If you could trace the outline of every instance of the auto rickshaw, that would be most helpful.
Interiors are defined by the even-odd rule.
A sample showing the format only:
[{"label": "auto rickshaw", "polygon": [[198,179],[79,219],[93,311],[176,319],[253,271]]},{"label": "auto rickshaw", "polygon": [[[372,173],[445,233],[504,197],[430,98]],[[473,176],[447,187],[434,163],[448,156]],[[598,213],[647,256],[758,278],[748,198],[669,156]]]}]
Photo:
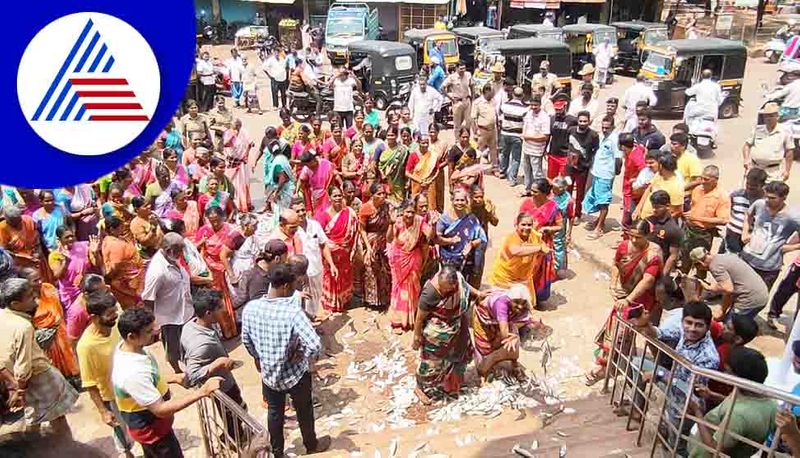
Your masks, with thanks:
[{"label": "auto rickshaw", "polygon": [[494,41],[487,46],[487,51],[481,64],[482,72],[476,72],[475,79],[475,85],[478,89],[491,79],[491,68],[497,62],[504,64],[506,76],[511,78],[525,90],[526,96],[531,94],[531,82],[534,75],[539,72],[540,63],[546,59],[550,64],[550,72],[556,75],[564,93],[571,95],[571,80],[572,58],[568,45],[555,40],[544,38],[522,38],[517,39]]},{"label": "auto rickshaw", "polygon": [[456,35],[449,31],[436,28],[430,28],[428,29],[409,29],[404,34],[404,42],[410,45],[416,50],[418,58],[417,60],[419,65],[427,65],[431,64],[429,51],[438,43],[443,43],[442,50],[445,60],[442,65],[456,64],[460,58],[458,44]]},{"label": "auto rickshaw", "polygon": [[519,24],[511,26],[506,37],[509,39],[514,39],[531,37],[534,38],[549,38],[558,41],[563,41],[564,38],[562,29],[543,24]]},{"label": "auto rickshaw", "polygon": [[668,26],[664,23],[656,23],[640,21],[623,21],[610,24],[617,29],[618,52],[616,58],[616,66],[622,70],[636,74],[641,67],[642,48],[646,45],[653,45],[669,39]]},{"label": "auto rickshaw", "polygon": [[747,59],[747,50],[742,42],[717,38],[706,38],[701,40],[693,39],[667,40],[654,45],[648,45],[643,48],[643,62],[641,71],[651,83],[658,99],[657,105],[653,108],[654,114],[683,113],[687,100],[685,90],[700,80],[702,71],[709,68],[723,89],[724,100],[719,110],[719,118],[729,118],[738,115],[741,98],[742,83]]},{"label": "auto rickshaw", "polygon": [[458,47],[461,61],[465,62],[468,71],[474,71],[476,61],[480,61],[481,57],[485,50],[488,43],[495,40],[501,40],[505,38],[504,33],[499,30],[481,26],[476,27],[461,27],[452,29],[452,31],[458,38]]},{"label": "auto rickshaw", "polygon": [[243,27],[236,31],[234,38],[234,45],[236,48],[241,50],[256,47],[258,43],[266,40],[269,35],[268,30],[266,26],[249,25]]},{"label": "auto rickshaw", "polygon": [[364,68],[354,72],[356,77],[361,78],[362,88],[374,98],[377,109],[384,110],[393,103],[406,104],[413,84],[418,76],[418,70],[416,58],[416,50],[408,44],[388,41],[362,40],[353,42],[348,44],[347,53],[350,68],[357,67],[365,58],[369,57],[369,65],[363,65]]},{"label": "auto rickshaw", "polygon": [[285,18],[280,21],[278,25],[278,39],[282,46],[291,50],[297,50],[302,48],[302,37],[300,29],[300,23],[297,19]]},{"label": "auto rickshaw", "polygon": [[573,71],[576,75],[586,63],[594,64],[594,55],[593,53],[595,44],[604,42],[603,40],[608,39],[615,53],[617,52],[617,38],[616,29],[608,25],[589,23],[567,25],[563,27],[564,39],[572,52],[573,60]]}]

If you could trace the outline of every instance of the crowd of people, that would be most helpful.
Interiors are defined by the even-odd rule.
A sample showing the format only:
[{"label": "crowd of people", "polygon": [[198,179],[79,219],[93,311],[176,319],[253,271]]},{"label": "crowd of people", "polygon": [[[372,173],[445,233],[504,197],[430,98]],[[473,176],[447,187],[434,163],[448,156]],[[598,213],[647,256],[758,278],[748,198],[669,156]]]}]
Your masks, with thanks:
[{"label": "crowd of people", "polygon": [[[578,93],[571,102],[544,60],[529,92],[503,78],[502,68],[493,68],[494,80],[477,89],[461,63],[438,83],[422,74],[407,106],[383,122],[368,96],[360,106],[353,101],[360,88],[349,69],[338,69],[333,81],[334,111],[299,124],[285,107],[285,81],[308,81],[302,60],[293,68],[271,55],[263,65],[271,78],[274,108],[283,99],[279,125],[267,126],[258,145],[223,95],[202,91],[202,101],[185,100],[185,115],[176,116],[152,146],[125,166],[94,182],[56,189],[29,190],[3,186],[0,228],[1,376],[7,388],[0,400],[4,419],[24,418],[31,427],[48,421],[58,434],[71,434],[65,416],[82,389],[88,392],[121,454],[129,457],[135,440],[149,456],[182,456],[172,425],[174,414],[217,389],[244,406],[223,341],[240,338],[262,377],[272,452],[282,457],[286,396],[291,395],[307,452],[327,450],[331,438],[316,436],[312,393],[314,361],[322,353],[318,325],[358,304],[387,314],[394,334],[410,332],[419,355],[416,396],[424,403],[459,393],[468,364],[473,363],[484,380],[503,370],[522,380],[526,373],[518,361],[521,337],[543,325],[532,314],[550,300],[552,284],[566,275],[574,225],[586,222],[590,240],[607,236],[614,180],[621,174],[623,235],[616,248],[610,283],[612,310],[597,336],[597,366],[585,375],[589,386],[603,377],[611,342],[612,318],[619,313],[645,332],[672,343],[677,352],[696,365],[763,382],[759,353],[744,347],[759,330],[753,318],[769,304],[768,324],[774,327],[787,300],[799,289],[800,257],[779,284],[770,303],[769,292],[779,278],[785,253],[799,249],[800,214],[786,203],[793,145],[777,122],[777,106],[764,106],[765,129],[757,129],[743,149],[746,186],[729,193],[719,187],[720,168],[702,164],[689,144],[686,124],[677,123],[667,137],[653,124],[649,109],[657,99],[641,76],[621,100],[609,97],[601,114],[593,68],[585,68]],[[490,174],[522,187],[513,232],[500,235],[496,258],[486,263],[491,227],[499,225],[496,208],[484,189]],[[433,116],[444,97],[457,107],[453,144],[444,139]],[[696,408],[718,424],[725,395],[707,388]],[[250,191],[252,175],[261,161],[266,204],[256,209]],[[160,339],[173,374],[163,374],[147,346]],[[248,81],[232,89],[234,104],[254,108]],[[168,395],[170,383],[199,388],[176,400]],[[661,322],[662,307],[677,300],[684,312]],[[652,361],[638,377],[641,383],[664,376]],[[759,404],[759,411],[774,424],[777,406]],[[762,442],[771,428],[739,433]],[[721,295],[721,308],[713,313],[704,299]],[[709,84],[695,88],[701,101],[716,89]],[[701,426],[701,439],[708,444],[716,440]],[[198,62],[199,79],[205,84],[205,64]],[[725,442],[724,450],[747,445]]]}]

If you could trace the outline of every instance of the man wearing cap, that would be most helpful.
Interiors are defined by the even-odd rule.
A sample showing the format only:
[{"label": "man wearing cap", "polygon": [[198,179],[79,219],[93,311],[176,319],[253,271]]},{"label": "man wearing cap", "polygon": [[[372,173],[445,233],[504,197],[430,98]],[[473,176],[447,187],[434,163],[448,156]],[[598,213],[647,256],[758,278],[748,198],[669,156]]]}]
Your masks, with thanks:
[{"label": "man wearing cap", "polygon": [[478,147],[479,151],[489,150],[489,160],[491,165],[496,168],[498,165],[498,160],[497,115],[493,100],[494,95],[492,85],[488,83],[482,87],[482,94],[472,105],[472,120],[476,130]]},{"label": "man wearing cap", "polygon": [[626,120],[631,120],[635,118],[637,114],[637,103],[644,100],[651,107],[655,106],[658,100],[656,95],[652,88],[647,82],[644,74],[639,73],[636,78],[636,82],[624,92],[622,107],[626,110]]},{"label": "man wearing cap", "polygon": [[445,62],[445,58],[444,53],[442,49],[444,42],[442,41],[436,41],[434,45],[428,48],[428,54],[432,62],[434,58],[438,59],[438,62],[441,64]]},{"label": "man wearing cap", "polygon": [[443,84],[446,78],[446,75],[442,66],[442,60],[435,56],[431,57],[431,64],[430,73],[427,82],[428,85],[440,92]]},{"label": "man wearing cap", "polygon": [[452,105],[453,119],[453,129],[455,133],[458,133],[462,127],[471,128],[470,122],[471,104],[473,97],[472,75],[466,71],[466,64],[461,60],[458,64],[457,71],[449,75],[442,86],[442,90],[451,101]]},{"label": "man wearing cap", "polygon": [[442,98],[439,92],[432,87],[428,86],[426,79],[424,75],[420,75],[418,79],[418,84],[413,88],[409,97],[408,106],[412,114],[413,123],[416,130],[423,136],[427,136],[430,126],[434,119],[434,113],[438,112],[441,107]]},{"label": "man wearing cap", "polygon": [[779,108],[777,104],[772,102],[767,104],[760,110],[765,126],[757,126],[754,130],[752,135],[744,144],[743,151],[744,167],[746,171],[753,167],[763,168],[767,173],[769,181],[785,181],[789,178],[792,165],[794,144],[791,135],[778,123],[779,113]]},{"label": "man wearing cap", "polygon": [[594,86],[588,83],[582,83],[580,91],[581,97],[573,99],[570,103],[568,113],[573,116],[577,116],[580,111],[588,111],[592,120],[596,117],[598,109],[598,103],[597,99],[593,98]]},{"label": "man wearing cap", "polygon": [[502,82],[495,80],[494,85],[494,97],[493,99],[498,120],[498,129],[500,128],[501,114],[501,106],[510,100],[515,84],[511,78],[505,78]]},{"label": "man wearing cap", "polygon": [[528,108],[521,100],[524,93],[522,87],[514,87],[512,99],[501,106],[501,125],[500,148],[500,178],[507,178],[512,187],[517,185],[517,175],[521,159],[522,141],[522,136],[524,125],[524,118],[528,112]]},{"label": "man wearing cap", "polygon": [[269,292],[269,283],[268,272],[270,267],[275,264],[286,262],[288,254],[288,246],[282,241],[277,239],[273,239],[268,241],[263,249],[256,255],[256,259],[253,268],[245,272],[239,282],[237,298],[237,307],[241,307],[250,301],[263,297]]},{"label": "man wearing cap", "polygon": [[567,94],[559,93],[554,97],[553,105],[555,112],[551,120],[549,148],[547,152],[547,177],[551,180],[558,176],[567,176],[566,167],[569,150],[569,130],[577,125],[577,119],[573,116],[567,114],[567,102],[569,98]]},{"label": "man wearing cap", "polygon": [[768,101],[780,101],[780,117],[797,116],[800,112],[800,76],[800,64],[786,60],[780,64],[778,71],[795,77],[789,84],[777,87],[764,96]]},{"label": "man wearing cap", "polygon": [[599,95],[599,85],[595,82],[593,80],[595,68],[593,64],[587,62],[577,74],[581,77],[582,83],[587,83],[592,85],[593,89],[592,97],[596,99]]},{"label": "man wearing cap", "polygon": [[615,54],[608,38],[604,38],[601,43],[595,45],[593,51],[595,62],[597,67],[594,74],[594,82],[599,85],[600,88],[604,87],[608,78],[611,62]]},{"label": "man wearing cap", "polygon": [[547,98],[552,97],[554,90],[560,90],[561,86],[557,76],[553,73],[549,72],[550,62],[544,59],[540,64],[540,73],[533,75],[531,82],[532,86],[540,86],[544,87],[544,93]]},{"label": "man wearing cap", "polygon": [[[682,271],[688,274],[692,266],[688,258],[690,251],[698,246],[710,251],[714,237],[719,236],[719,229],[729,222],[731,205],[729,195],[718,187],[719,174],[719,167],[712,165],[708,165],[702,170],[701,185],[694,188],[690,193],[690,209],[683,213],[684,223],[683,231],[684,235]],[[698,267],[698,277],[705,278],[705,270]]]},{"label": "man wearing cap", "polygon": [[702,280],[698,279],[705,291],[722,293],[721,312],[716,314],[716,318],[720,319],[730,313],[754,317],[766,306],[769,296],[769,292],[765,284],[756,272],[739,256],[731,253],[723,254],[713,254],[703,247],[697,247],[689,252],[689,262],[709,271],[715,282],[713,285]]}]

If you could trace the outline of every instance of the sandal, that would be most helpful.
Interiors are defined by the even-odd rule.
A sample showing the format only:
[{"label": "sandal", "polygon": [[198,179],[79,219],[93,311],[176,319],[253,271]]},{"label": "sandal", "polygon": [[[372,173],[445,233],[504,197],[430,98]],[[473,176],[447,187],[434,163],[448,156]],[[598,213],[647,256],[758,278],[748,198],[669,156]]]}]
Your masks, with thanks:
[{"label": "sandal", "polygon": [[605,379],[604,378],[603,374],[599,373],[594,373],[591,371],[584,374],[585,381],[585,385],[588,386],[592,386],[594,385],[601,380]]}]

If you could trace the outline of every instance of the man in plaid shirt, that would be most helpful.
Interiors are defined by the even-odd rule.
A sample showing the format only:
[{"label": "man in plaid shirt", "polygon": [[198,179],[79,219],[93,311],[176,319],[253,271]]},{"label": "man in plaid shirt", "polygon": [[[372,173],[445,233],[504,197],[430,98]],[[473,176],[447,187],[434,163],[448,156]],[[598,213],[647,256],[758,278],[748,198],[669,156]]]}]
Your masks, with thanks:
[{"label": "man in plaid shirt", "polygon": [[242,320],[242,343],[254,359],[264,385],[264,394],[268,403],[268,428],[273,455],[279,458],[284,456],[284,441],[283,430],[285,417],[284,412],[287,393],[291,395],[307,454],[323,452],[330,447],[331,439],[328,435],[317,439],[314,423],[311,376],[309,372],[309,359],[318,355],[321,350],[320,339],[297,300],[293,298],[296,274],[288,264],[276,264],[269,269],[270,291],[265,298],[249,302],[244,309]]}]

